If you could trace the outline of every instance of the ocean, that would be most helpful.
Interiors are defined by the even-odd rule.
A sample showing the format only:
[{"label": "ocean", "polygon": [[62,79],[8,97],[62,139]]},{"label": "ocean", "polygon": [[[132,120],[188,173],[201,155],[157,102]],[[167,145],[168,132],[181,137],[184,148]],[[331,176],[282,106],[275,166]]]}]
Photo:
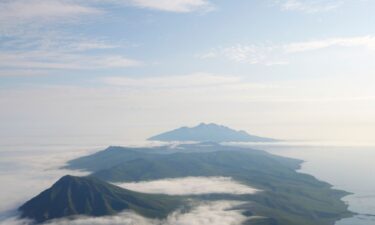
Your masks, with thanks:
[{"label": "ocean", "polygon": [[319,146],[318,144],[314,146],[290,146],[286,145],[262,146],[253,146],[254,148],[266,150],[271,153],[284,156],[301,159],[305,161],[302,165],[300,172],[310,174],[321,180],[325,181],[333,185],[333,188],[344,190],[354,194],[342,198],[349,206],[350,210],[358,214],[351,218],[347,218],[337,222],[336,225],[375,225],[375,146],[329,146],[325,145]]}]

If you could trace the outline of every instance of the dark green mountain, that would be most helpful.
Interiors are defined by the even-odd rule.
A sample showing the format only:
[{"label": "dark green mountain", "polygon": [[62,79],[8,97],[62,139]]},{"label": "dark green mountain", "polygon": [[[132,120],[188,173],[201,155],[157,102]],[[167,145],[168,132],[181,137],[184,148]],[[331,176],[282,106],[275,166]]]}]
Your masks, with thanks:
[{"label": "dark green mountain", "polygon": [[[285,158],[273,156],[264,152],[252,150],[247,151],[241,151],[242,149],[231,147],[222,148],[231,150],[224,150],[211,152],[189,153],[180,152],[168,154],[139,155],[138,159],[127,160],[110,168],[101,170],[94,173],[93,176],[97,177],[104,180],[114,182],[152,180],[166,178],[173,178],[191,176],[228,176],[236,178],[247,178],[260,175],[265,173],[281,181],[286,178],[281,176],[282,174],[291,175],[298,175],[293,170],[299,167],[298,160],[292,161]],[[308,175],[299,175],[300,180]],[[251,179],[256,182],[259,180]]]},{"label": "dark green mountain", "polygon": [[78,215],[98,216],[111,215],[120,211],[128,209],[147,217],[156,218],[164,218],[172,211],[182,204],[179,198],[163,195],[142,194],[117,187],[92,177],[76,177],[67,175],[58,180],[52,187],[44,191],[37,196],[27,202],[18,209],[21,211],[21,217],[26,218],[30,218],[34,220],[38,223],[53,219]]},{"label": "dark green mountain", "polygon": [[237,131],[224,126],[219,125],[212,123],[208,124],[202,123],[197,126],[193,127],[183,127],[170,131],[149,138],[149,140],[166,141],[195,141],[204,142],[208,141],[217,142],[274,142],[278,140],[262,137],[251,135],[244,131]]},{"label": "dark green mountain", "polygon": [[[136,159],[143,158],[153,158],[162,155],[181,152],[188,153],[195,153],[210,152],[222,150],[232,150],[233,147],[224,146],[214,142],[205,142],[197,144],[181,144],[175,147],[172,147],[168,145],[164,146],[148,148],[146,147],[141,147],[137,148],[133,147],[129,147],[111,146],[104,150],[98,152],[91,155],[81,157],[67,162],[67,165],[63,168],[71,169],[91,171],[97,171],[110,168],[121,163]],[[253,152],[257,152],[260,154],[265,154],[265,151],[251,150]],[[294,163],[298,160],[293,160]]]},{"label": "dark green mountain", "polygon": [[[113,147],[98,153],[75,160],[70,164],[70,168],[89,169],[96,171],[92,175],[101,179],[114,182],[131,181],[140,181],[167,178],[171,178],[191,176],[226,176],[264,191],[254,195],[243,195],[239,196],[219,195],[199,196],[207,200],[231,199],[253,203],[246,209],[257,215],[263,216],[270,219],[263,220],[262,224],[293,225],[331,225],[340,218],[351,215],[347,210],[347,206],[340,199],[349,193],[332,189],[328,183],[322,182],[309,175],[296,172],[302,161],[273,155],[263,151],[207,143],[176,146],[173,151],[166,148],[164,152],[159,148],[154,153],[153,148],[139,150],[117,147]],[[112,167],[102,166],[112,164],[108,162],[115,162]]]},{"label": "dark green mountain", "polygon": [[142,157],[146,157],[150,151],[150,148],[129,148],[125,147],[109,146],[106,150],[96,153],[92,155],[82,157],[69,161],[66,168],[71,169],[75,169],[91,171],[95,171],[109,168],[114,165],[130,160],[137,159],[142,155]]}]

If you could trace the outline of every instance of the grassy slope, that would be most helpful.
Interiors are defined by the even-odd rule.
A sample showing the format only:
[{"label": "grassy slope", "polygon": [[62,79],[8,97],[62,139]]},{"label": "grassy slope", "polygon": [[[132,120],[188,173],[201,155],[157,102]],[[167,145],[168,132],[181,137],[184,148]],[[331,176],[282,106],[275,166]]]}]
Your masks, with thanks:
[{"label": "grassy slope", "polygon": [[139,193],[120,188],[92,177],[82,177],[64,176],[51,187],[29,201],[19,208],[22,217],[32,218],[39,223],[47,220],[64,217],[78,215],[83,215],[98,216],[111,215],[126,209],[130,209],[146,217],[159,218],[164,218],[181,204],[181,199],[172,196],[147,194]]}]

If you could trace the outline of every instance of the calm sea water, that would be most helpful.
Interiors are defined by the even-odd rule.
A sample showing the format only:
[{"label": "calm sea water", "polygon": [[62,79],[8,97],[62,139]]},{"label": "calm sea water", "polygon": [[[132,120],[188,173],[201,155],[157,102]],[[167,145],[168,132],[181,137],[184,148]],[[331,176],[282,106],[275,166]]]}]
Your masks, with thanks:
[{"label": "calm sea water", "polygon": [[375,147],[348,147],[306,146],[257,146],[258,149],[263,149],[275,154],[301,159],[306,161],[302,166],[300,172],[307,173],[313,175],[319,179],[326,181],[332,184],[335,188],[354,193],[342,199],[348,203],[350,210],[360,214],[352,218],[348,218],[337,222],[336,225],[375,225]]}]

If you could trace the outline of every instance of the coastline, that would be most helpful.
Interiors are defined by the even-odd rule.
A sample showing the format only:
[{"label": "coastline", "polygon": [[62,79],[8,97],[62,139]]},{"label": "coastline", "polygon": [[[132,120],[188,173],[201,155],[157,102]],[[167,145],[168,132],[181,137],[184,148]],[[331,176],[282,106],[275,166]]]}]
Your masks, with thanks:
[{"label": "coastline", "polygon": [[[213,171],[199,171],[199,176],[228,176],[261,190],[263,192],[249,196],[241,196],[241,199],[254,202],[256,206],[252,208],[257,215],[262,216],[266,216],[279,219],[281,224],[311,224],[333,225],[338,220],[352,216],[354,214],[348,210],[348,205],[341,199],[351,193],[337,189],[334,189],[332,185],[313,176],[299,171],[304,161],[299,159],[280,156],[262,150],[258,150],[213,144],[211,148],[206,143],[204,152],[194,152],[195,146],[201,146],[198,144],[191,145],[183,145],[184,149],[174,149],[174,152],[168,149],[170,155],[176,154],[177,159],[172,155],[173,161],[178,159],[178,164],[182,166],[191,161],[197,163],[195,160],[199,158],[204,165],[210,165],[210,152],[220,150],[222,155],[219,159],[223,162],[225,162],[238,154],[232,154],[238,151],[239,156],[236,164],[244,166],[249,168],[233,173],[223,170],[220,166]],[[118,182],[125,181],[138,181],[164,178],[179,177],[169,172],[160,174],[156,171],[144,171],[145,174],[139,171],[133,175],[128,173],[124,178],[121,171],[128,171],[138,167],[139,165],[132,163],[128,165],[125,162],[124,166],[116,167],[99,172],[100,178]],[[111,155],[113,159],[118,161],[123,153],[135,149],[124,147],[112,147],[107,149],[80,159],[72,160],[75,164],[76,169],[83,169],[87,166],[92,169],[98,165],[102,165],[101,158]],[[156,158],[156,165],[163,165],[168,162],[162,159]],[[188,158],[181,158],[185,151],[191,151]],[[193,176],[195,169],[183,176]],[[145,150],[153,150],[153,148],[147,148],[137,153],[144,154]],[[250,154],[251,158],[246,158],[244,154]],[[142,166],[147,161],[143,161]],[[83,167],[78,166],[82,163]]]}]

